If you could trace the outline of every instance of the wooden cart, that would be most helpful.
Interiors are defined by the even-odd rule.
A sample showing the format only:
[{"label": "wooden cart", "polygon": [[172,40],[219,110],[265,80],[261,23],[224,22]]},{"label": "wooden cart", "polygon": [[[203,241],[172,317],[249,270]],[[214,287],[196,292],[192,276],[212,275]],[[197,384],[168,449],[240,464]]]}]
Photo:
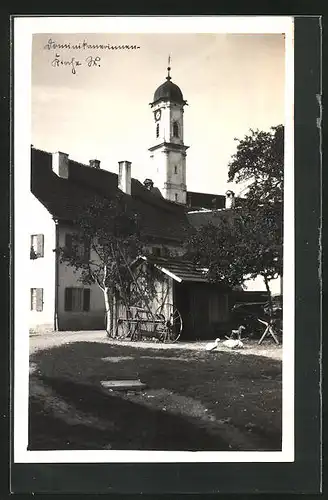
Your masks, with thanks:
[{"label": "wooden cart", "polygon": [[[176,342],[180,337],[183,327],[182,316],[176,307],[168,301],[168,288],[162,297],[156,296],[156,302],[151,298],[148,293],[147,287],[142,286],[142,281],[138,275],[134,273],[128,263],[126,262],[132,281],[131,286],[134,292],[128,296],[121,297],[121,303],[123,307],[118,308],[119,312],[116,319],[115,338],[121,339],[140,340],[149,339],[164,342]],[[131,296],[135,297],[131,302]]]}]

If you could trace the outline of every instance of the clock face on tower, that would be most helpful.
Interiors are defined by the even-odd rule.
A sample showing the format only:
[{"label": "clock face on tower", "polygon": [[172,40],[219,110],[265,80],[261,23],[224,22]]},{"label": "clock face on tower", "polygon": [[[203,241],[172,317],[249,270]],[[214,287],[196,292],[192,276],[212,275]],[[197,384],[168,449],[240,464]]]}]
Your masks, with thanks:
[{"label": "clock face on tower", "polygon": [[161,111],[160,109],[156,111],[155,114],[155,120],[158,121],[160,120],[161,116]]}]

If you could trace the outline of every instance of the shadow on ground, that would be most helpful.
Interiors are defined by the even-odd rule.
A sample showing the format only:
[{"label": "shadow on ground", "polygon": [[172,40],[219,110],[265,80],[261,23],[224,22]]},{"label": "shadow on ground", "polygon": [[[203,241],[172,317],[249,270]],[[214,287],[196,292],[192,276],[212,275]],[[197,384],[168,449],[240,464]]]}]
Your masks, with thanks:
[{"label": "shadow on ground", "polygon": [[[34,353],[30,359],[33,369],[30,378],[30,419],[29,449],[87,449],[202,450],[281,450],[281,361],[255,356],[244,356],[236,352],[216,352],[148,349],[89,342],[77,342]],[[99,383],[103,380],[126,379],[138,378],[147,385],[145,391],[135,393],[103,392]]]},{"label": "shadow on ground", "polygon": [[149,408],[114,395],[107,395],[89,385],[80,384],[62,379],[53,379],[45,378],[45,383],[50,386],[65,400],[83,412],[90,412],[99,418],[108,421],[108,430],[97,429],[87,425],[68,425],[52,416],[44,416],[39,405],[38,409],[32,401],[31,412],[36,418],[31,418],[31,436],[30,449],[44,449],[44,439],[38,441],[38,436],[52,434],[52,441],[56,443],[56,449],[77,449],[104,448],[109,446],[113,449],[168,450],[198,450],[201,443],[207,450],[226,450],[230,447],[222,438],[207,433],[206,429],[199,428],[191,422],[177,415],[172,415],[156,409]]}]

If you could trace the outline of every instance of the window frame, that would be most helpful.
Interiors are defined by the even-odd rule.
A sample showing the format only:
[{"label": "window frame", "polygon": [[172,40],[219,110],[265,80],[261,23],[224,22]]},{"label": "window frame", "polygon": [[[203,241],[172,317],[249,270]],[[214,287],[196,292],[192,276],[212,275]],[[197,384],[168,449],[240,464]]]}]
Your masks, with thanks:
[{"label": "window frame", "polygon": [[[70,312],[74,313],[89,312],[91,309],[91,288],[87,287],[65,287],[64,298],[64,312]],[[81,293],[82,296],[77,300],[80,300],[81,306],[78,308],[74,307],[74,300],[73,293]]]},{"label": "window frame", "polygon": [[[40,233],[36,233],[38,234],[31,234],[30,237],[30,258],[31,260],[35,260],[39,258],[44,258],[44,234]],[[35,244],[34,242],[33,240],[35,240]]]},{"label": "window frame", "polygon": [[173,137],[176,138],[180,138],[180,128],[179,123],[176,119],[174,122],[173,120]]},{"label": "window frame", "polygon": [[70,254],[72,256],[77,257],[86,262],[90,260],[90,246],[86,241],[82,242],[77,242],[77,244],[73,244],[76,233],[66,232],[65,235],[65,246],[66,252]]},{"label": "window frame", "polygon": [[[41,312],[43,311],[44,299],[44,289],[39,287],[33,287],[35,288],[30,288],[30,310],[33,311],[37,312]],[[35,292],[35,297],[34,295]]]}]

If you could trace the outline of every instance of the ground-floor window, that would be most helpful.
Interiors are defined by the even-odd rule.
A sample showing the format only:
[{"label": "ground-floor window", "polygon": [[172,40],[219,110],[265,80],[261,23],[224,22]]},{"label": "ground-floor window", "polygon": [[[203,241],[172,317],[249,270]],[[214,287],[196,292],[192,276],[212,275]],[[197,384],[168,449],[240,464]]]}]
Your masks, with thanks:
[{"label": "ground-floor window", "polygon": [[79,312],[84,311],[90,311],[90,289],[88,288],[75,287],[65,288],[65,311]]},{"label": "ground-floor window", "polygon": [[30,289],[31,303],[31,310],[41,312],[43,309],[43,288],[32,288]]}]

